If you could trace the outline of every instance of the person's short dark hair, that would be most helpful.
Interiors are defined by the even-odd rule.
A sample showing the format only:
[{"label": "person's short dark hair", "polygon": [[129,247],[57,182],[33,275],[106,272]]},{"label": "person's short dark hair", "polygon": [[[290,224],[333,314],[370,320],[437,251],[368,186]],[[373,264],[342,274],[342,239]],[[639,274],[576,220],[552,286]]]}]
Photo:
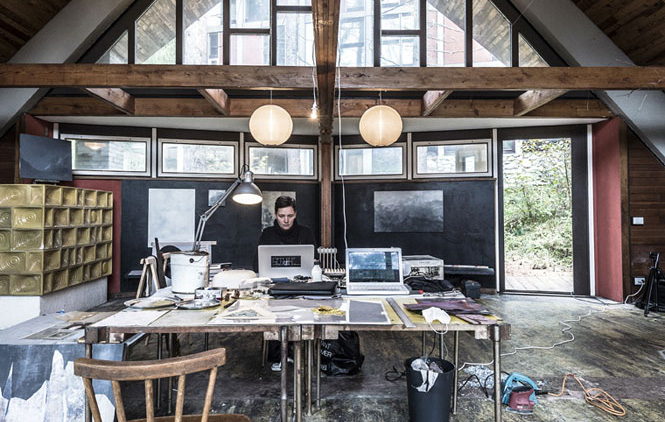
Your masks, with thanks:
[{"label": "person's short dark hair", "polygon": [[276,199],[274,209],[275,213],[277,213],[280,208],[292,207],[294,211],[297,211],[296,205],[296,201],[293,197],[287,196],[281,196]]}]

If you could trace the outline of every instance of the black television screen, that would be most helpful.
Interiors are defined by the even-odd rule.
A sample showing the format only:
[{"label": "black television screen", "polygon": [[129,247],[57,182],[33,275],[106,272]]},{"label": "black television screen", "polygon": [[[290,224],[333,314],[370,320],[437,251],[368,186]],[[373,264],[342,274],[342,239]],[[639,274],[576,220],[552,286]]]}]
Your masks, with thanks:
[{"label": "black television screen", "polygon": [[72,158],[71,145],[69,141],[25,134],[20,134],[19,141],[19,177],[24,178],[52,181],[72,181]]}]

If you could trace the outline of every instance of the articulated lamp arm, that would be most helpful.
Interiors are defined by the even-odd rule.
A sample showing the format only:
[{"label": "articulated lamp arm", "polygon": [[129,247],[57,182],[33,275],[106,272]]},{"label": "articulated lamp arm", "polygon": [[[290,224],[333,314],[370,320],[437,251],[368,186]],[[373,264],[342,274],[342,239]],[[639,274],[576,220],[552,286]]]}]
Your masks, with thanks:
[{"label": "articulated lamp arm", "polygon": [[253,182],[253,174],[245,164],[241,169],[241,173],[221,197],[204,213],[200,217],[195,235],[193,250],[197,252],[200,248],[202,235],[207,221],[230,195],[236,191],[233,198],[235,202],[246,205],[257,204],[262,201],[262,194],[259,188]]},{"label": "articulated lamp arm", "polygon": [[233,183],[220,198],[216,201],[214,205],[201,215],[198,224],[195,236],[195,241],[193,245],[193,250],[197,252],[200,248],[201,240],[205,226],[207,221],[233,192],[241,182],[240,178],[237,178]]}]

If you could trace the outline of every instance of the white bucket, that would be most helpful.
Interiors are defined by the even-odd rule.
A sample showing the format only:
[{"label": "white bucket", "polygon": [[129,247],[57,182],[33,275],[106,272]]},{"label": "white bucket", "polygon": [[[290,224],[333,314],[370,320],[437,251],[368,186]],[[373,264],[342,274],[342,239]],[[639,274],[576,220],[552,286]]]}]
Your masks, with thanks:
[{"label": "white bucket", "polygon": [[172,252],[170,258],[172,289],[173,293],[190,294],[194,294],[196,289],[207,286],[209,277],[209,256],[207,252],[197,251],[186,251],[184,252]]}]

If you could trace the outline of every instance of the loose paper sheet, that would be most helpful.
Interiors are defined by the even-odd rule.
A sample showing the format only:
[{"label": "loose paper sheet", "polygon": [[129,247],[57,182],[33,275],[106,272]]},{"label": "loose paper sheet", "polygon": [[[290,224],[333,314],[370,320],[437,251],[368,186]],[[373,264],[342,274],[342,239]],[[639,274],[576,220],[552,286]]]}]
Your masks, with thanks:
[{"label": "loose paper sheet", "polygon": [[147,244],[149,248],[156,237],[160,240],[160,244],[167,244],[171,242],[193,242],[195,233],[195,189],[149,189],[149,212]]},{"label": "loose paper sheet", "polygon": [[125,310],[112,315],[92,325],[93,326],[114,326],[118,327],[141,326],[147,326],[154,321],[162,316],[170,310],[141,310],[137,311],[129,310]]}]

